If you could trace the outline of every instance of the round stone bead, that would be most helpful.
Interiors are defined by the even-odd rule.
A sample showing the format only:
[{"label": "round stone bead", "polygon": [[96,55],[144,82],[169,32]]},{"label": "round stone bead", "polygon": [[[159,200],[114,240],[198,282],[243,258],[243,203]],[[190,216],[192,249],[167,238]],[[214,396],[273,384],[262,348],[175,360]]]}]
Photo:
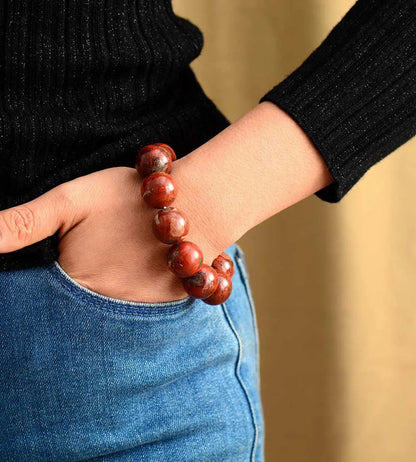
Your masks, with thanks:
[{"label": "round stone bead", "polygon": [[174,244],[170,247],[168,254],[168,266],[172,272],[181,278],[189,277],[196,273],[200,269],[203,262],[203,254],[199,247],[195,244],[189,241],[181,241]]},{"label": "round stone bead", "polygon": [[217,305],[223,303],[228,299],[231,294],[232,290],[232,279],[228,275],[221,273],[217,273],[218,279],[218,287],[212,295],[208,297],[203,299],[203,302],[210,305]]},{"label": "round stone bead", "polygon": [[168,244],[172,244],[178,241],[188,233],[190,228],[189,221],[185,214],[174,207],[168,207],[161,209],[155,214],[152,225],[154,235],[162,242]]},{"label": "round stone bead", "polygon": [[231,258],[224,252],[223,252],[215,258],[212,263],[212,267],[219,273],[222,273],[228,275],[231,279],[234,273],[234,264]]},{"label": "round stone bead", "polygon": [[166,149],[155,145],[149,145],[142,148],[138,153],[135,165],[136,169],[141,177],[144,178],[155,172],[163,172],[169,174],[172,168],[172,162],[170,153],[168,153]]},{"label": "round stone bead", "polygon": [[193,276],[182,279],[183,288],[184,287],[188,294],[195,298],[199,299],[203,299],[208,297],[214,293],[218,286],[218,276],[216,271],[210,266],[206,264],[202,264],[201,267]]},{"label": "round stone bead", "polygon": [[144,200],[151,206],[157,208],[161,208],[165,206],[168,206],[173,202],[177,195],[177,188],[176,183],[171,175],[161,172],[156,172],[144,179],[141,186],[141,194]]},{"label": "round stone bead", "polygon": [[168,151],[171,156],[171,160],[174,161],[177,159],[176,153],[174,151],[169,145],[162,143],[154,143],[154,145],[161,147],[167,151]]}]

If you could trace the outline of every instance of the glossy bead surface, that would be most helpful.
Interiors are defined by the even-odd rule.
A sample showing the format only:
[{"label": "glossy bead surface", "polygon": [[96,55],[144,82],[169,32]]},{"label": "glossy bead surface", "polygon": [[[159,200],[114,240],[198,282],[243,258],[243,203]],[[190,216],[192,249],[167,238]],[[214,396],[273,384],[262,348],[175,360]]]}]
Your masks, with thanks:
[{"label": "glossy bead surface", "polygon": [[168,244],[172,244],[178,241],[189,232],[189,221],[185,214],[174,207],[166,207],[166,208],[158,210],[154,217],[152,224],[153,234],[162,242]]},{"label": "glossy bead surface", "polygon": [[182,278],[185,278],[193,275],[200,269],[203,262],[203,254],[199,247],[195,244],[189,241],[181,241],[172,245],[168,253],[168,266],[173,273]]},{"label": "glossy bead surface", "polygon": [[228,275],[231,279],[234,273],[234,264],[231,258],[224,252],[223,252],[215,258],[212,263],[212,267],[219,273],[222,273]]},{"label": "glossy bead surface", "polygon": [[157,208],[161,208],[165,206],[168,206],[173,202],[177,195],[177,189],[175,181],[171,175],[161,172],[156,172],[144,179],[141,186],[141,193],[144,200],[151,206]]},{"label": "glossy bead surface", "polygon": [[210,266],[206,264],[202,264],[201,267],[193,276],[182,279],[183,288],[184,287],[188,294],[195,298],[202,299],[208,297],[214,293],[218,286],[218,276],[216,271]]},{"label": "glossy bead surface", "polygon": [[169,174],[172,168],[172,164],[171,155],[164,148],[154,145],[148,145],[141,149],[138,154],[135,165],[136,169],[141,177],[144,178],[156,172],[163,172]]},{"label": "glossy bead surface", "polygon": [[176,153],[174,151],[169,145],[162,143],[154,143],[154,145],[161,147],[168,151],[171,156],[171,160],[174,161],[177,159]]},{"label": "glossy bead surface", "polygon": [[228,299],[231,294],[232,290],[232,279],[228,275],[221,273],[217,273],[218,279],[218,285],[216,291],[212,295],[208,297],[203,299],[204,302],[211,305],[217,305],[223,303]]}]

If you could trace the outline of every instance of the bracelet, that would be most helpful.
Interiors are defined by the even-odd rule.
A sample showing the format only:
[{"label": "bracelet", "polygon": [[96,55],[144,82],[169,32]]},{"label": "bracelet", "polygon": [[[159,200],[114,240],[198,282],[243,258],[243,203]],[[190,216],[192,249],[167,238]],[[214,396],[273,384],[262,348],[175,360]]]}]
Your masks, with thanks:
[{"label": "bracelet", "polygon": [[172,169],[172,164],[177,158],[173,148],[163,143],[155,143],[143,147],[138,152],[135,163],[135,167],[143,181],[141,185],[141,194],[145,202],[152,207],[159,209],[155,215],[152,224],[153,233],[161,242],[171,245],[167,257],[167,263],[170,270],[179,277],[186,292],[193,297],[199,299],[210,305],[217,305],[226,301],[232,293],[232,279],[234,272],[234,262],[224,251],[215,258],[210,266],[203,263],[203,255],[201,249],[194,243],[183,238],[189,233],[189,221],[185,214],[174,207],[170,206],[177,195],[177,185],[170,173]]}]

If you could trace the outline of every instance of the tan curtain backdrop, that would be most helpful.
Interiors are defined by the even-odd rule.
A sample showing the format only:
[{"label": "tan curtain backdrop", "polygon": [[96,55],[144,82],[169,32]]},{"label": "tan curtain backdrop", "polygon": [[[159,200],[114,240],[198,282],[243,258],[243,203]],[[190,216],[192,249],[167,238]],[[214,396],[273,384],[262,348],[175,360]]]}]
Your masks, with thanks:
[{"label": "tan curtain backdrop", "polygon": [[[285,210],[248,232],[239,242],[246,254],[257,312],[260,335],[262,393],[266,424],[266,462],[314,461],[383,462],[416,462],[416,207],[414,203],[416,176],[416,140],[413,139],[372,168],[339,204],[327,204],[313,196]],[[298,66],[322,41],[353,4],[352,0],[173,0],[174,11],[198,25],[204,33],[205,45],[202,54],[192,65],[206,93],[232,122],[258,103],[260,97]]]}]

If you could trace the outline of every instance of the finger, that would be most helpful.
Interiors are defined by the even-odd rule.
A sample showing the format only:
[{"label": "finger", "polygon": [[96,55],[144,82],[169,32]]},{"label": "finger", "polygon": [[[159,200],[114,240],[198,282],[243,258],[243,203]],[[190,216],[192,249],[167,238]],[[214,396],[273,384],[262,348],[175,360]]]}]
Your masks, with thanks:
[{"label": "finger", "polygon": [[64,231],[73,223],[76,217],[76,208],[70,199],[66,189],[59,185],[40,196],[26,203],[0,211],[0,253],[6,253],[14,251],[35,243],[44,239],[52,235],[58,230]]}]

